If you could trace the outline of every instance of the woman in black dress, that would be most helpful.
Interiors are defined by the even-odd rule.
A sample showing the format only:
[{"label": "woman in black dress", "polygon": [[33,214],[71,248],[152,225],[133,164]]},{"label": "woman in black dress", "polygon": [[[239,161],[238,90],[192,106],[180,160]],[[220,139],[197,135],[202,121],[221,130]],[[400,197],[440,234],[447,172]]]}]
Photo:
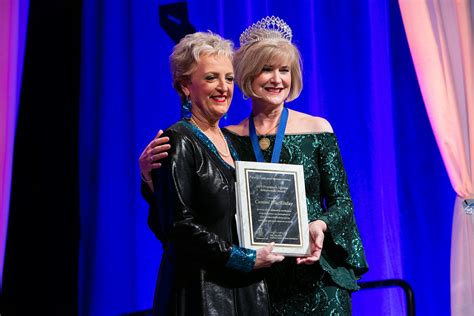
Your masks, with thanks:
[{"label": "woman in black dress", "polygon": [[153,193],[146,196],[154,207],[150,208],[149,225],[162,244],[164,249],[156,288],[153,311],[155,315],[245,315],[254,314],[265,315],[269,313],[266,287],[258,270],[284,258],[272,253],[272,244],[256,251],[239,247],[235,219],[234,162],[237,158],[236,152],[227,142],[218,125],[220,119],[228,110],[233,94],[234,77],[232,63],[232,43],[212,33],[196,33],[187,36],[176,45],[170,58],[174,86],[180,95],[185,107],[189,112],[187,116],[167,129],[164,134],[169,140],[171,147],[168,156],[161,161],[162,169],[151,173],[152,178],[143,180],[154,184]]}]

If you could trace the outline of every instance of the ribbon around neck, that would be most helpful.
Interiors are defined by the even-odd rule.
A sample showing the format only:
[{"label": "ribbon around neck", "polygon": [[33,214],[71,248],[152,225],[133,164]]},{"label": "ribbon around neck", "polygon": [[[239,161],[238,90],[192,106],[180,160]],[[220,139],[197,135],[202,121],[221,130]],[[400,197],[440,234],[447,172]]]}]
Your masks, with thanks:
[{"label": "ribbon around neck", "polygon": [[[276,136],[273,150],[271,158],[271,163],[277,163],[279,162],[282,146],[284,136],[288,118],[288,109],[284,106],[280,119],[279,125]],[[249,134],[253,149],[257,162],[266,162],[263,156],[263,153],[258,143],[258,138],[256,133],[256,129],[254,123],[254,117],[252,112],[249,117]]]}]

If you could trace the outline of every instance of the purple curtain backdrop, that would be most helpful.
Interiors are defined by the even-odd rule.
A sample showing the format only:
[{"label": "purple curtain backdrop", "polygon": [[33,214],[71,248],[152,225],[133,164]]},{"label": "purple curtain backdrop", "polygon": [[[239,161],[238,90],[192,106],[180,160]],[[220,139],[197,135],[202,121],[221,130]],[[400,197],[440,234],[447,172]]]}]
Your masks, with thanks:
[{"label": "purple curtain backdrop", "polygon": [[29,0],[2,0],[0,3],[0,291],[2,287],[3,271],[10,197],[13,155],[13,147],[21,83],[21,78],[26,35],[26,31]]}]

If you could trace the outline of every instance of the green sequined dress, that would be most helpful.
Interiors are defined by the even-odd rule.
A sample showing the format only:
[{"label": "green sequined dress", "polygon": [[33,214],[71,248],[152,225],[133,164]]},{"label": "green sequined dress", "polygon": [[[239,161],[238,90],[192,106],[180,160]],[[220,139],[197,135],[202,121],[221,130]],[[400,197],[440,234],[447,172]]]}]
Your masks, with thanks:
[{"label": "green sequined dress", "polygon": [[[287,258],[281,263],[273,265],[266,278],[269,291],[273,314],[280,315],[351,315],[351,299],[350,292],[358,289],[357,281],[368,269],[363,247],[353,213],[353,205],[335,133],[285,134],[279,163],[303,165],[309,222],[319,219],[327,223],[328,228],[325,237],[321,260],[313,265],[297,265],[294,258]],[[241,159],[245,161],[256,161],[249,136],[239,136],[224,129],[227,138],[231,140]],[[266,161],[270,162],[275,136],[267,136],[271,142],[271,146],[263,152]]]}]

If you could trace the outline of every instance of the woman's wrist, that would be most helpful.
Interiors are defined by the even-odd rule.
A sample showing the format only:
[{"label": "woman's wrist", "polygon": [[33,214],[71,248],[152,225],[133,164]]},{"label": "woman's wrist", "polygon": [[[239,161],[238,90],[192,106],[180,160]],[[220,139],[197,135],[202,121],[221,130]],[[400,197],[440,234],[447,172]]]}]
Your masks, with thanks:
[{"label": "woman's wrist", "polygon": [[318,225],[324,233],[325,232],[327,231],[327,226],[326,222],[320,219],[318,219],[310,223],[310,225]]},{"label": "woman's wrist", "polygon": [[140,175],[142,180],[146,183],[152,183],[152,180],[150,176],[150,179],[147,179],[145,175],[141,172]]}]

